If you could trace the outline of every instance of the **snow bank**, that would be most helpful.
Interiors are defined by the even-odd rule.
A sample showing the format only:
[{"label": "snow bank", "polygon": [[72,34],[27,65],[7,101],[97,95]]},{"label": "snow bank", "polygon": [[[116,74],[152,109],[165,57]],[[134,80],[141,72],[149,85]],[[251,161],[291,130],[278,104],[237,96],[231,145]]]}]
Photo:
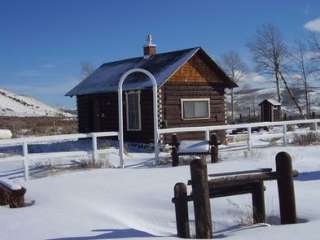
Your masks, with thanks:
[{"label": "snow bank", "polygon": [[[173,187],[176,182],[187,182],[190,178],[190,166],[150,168],[142,164],[139,168],[86,170],[32,180],[26,183],[27,192],[26,196],[27,200],[36,200],[36,204],[31,207],[14,210],[4,207],[0,207],[0,224],[3,228],[1,235],[2,240],[17,239],[110,239],[115,238],[160,239],[174,238],[176,231],[174,207],[171,201],[173,194]],[[318,160],[319,150],[318,146],[308,147],[278,147],[254,149],[250,154],[244,154],[243,150],[221,151],[223,161],[216,164],[208,164],[208,172],[213,173],[253,169],[264,167],[275,168],[275,154],[280,151],[287,151],[293,156],[293,167],[303,174],[295,181],[297,212],[300,224],[290,225],[279,225],[279,211],[277,185],[275,181],[266,182],[265,200],[269,226],[265,227],[258,225],[244,226],[240,224],[247,224],[251,214],[251,195],[245,195],[213,199],[211,203],[215,238],[231,239],[264,240],[303,239],[318,240],[318,230],[320,222],[320,209],[318,205],[320,181],[320,165]],[[131,153],[127,157],[127,163],[133,167],[137,166],[138,161],[148,161],[148,155],[152,160],[153,154],[140,153],[135,154]],[[191,229],[194,234],[194,222],[193,205],[189,204]]]},{"label": "snow bank", "polygon": [[12,132],[10,130],[6,129],[0,129],[0,139],[7,139],[12,138]]},{"label": "snow bank", "polygon": [[[122,238],[151,239],[165,239],[174,238],[176,234],[176,224],[174,206],[171,202],[174,184],[178,182],[187,182],[190,178],[190,171],[189,166],[169,167],[170,163],[156,167],[152,166],[154,153],[129,153],[125,157],[126,169],[93,169],[61,174],[34,179],[24,184],[28,190],[26,194],[26,200],[35,200],[36,204],[30,207],[13,210],[6,207],[0,207],[1,240],[22,239],[115,239]],[[228,240],[242,239],[251,240],[281,240],[285,239],[298,240],[304,239],[313,240],[319,240],[320,213],[319,202],[320,194],[318,190],[320,186],[320,177],[319,146],[282,146],[280,129],[271,134],[253,134],[252,138],[255,148],[248,152],[245,142],[220,146],[220,156],[222,161],[216,164],[208,164],[208,173],[216,173],[263,168],[275,168],[275,157],[278,152],[285,151],[291,155],[293,160],[293,168],[300,172],[300,176],[295,179],[295,187],[298,219],[300,223],[292,225],[280,225],[277,182],[273,181],[266,182],[265,200],[268,225],[249,225],[252,213],[250,194],[215,199],[211,200],[211,206],[215,238],[222,238]],[[18,181],[23,181],[23,163],[15,155],[10,158],[1,159],[0,176],[14,178]],[[102,157],[118,166],[119,160],[117,149],[111,148]],[[189,208],[191,232],[195,233],[193,204],[189,203]],[[30,167],[36,166],[50,157],[45,152],[41,161],[30,158]],[[71,160],[57,154],[58,161],[65,163]],[[161,152],[161,160],[170,157],[170,153]],[[279,138],[280,144],[270,140]]]}]

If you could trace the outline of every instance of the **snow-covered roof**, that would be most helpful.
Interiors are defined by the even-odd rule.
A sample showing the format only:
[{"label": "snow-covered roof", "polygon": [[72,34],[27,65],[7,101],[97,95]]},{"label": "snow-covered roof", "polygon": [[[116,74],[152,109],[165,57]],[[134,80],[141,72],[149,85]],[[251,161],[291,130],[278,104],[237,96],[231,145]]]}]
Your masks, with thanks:
[{"label": "snow-covered roof", "polygon": [[[215,65],[226,83],[226,86],[231,87],[238,86],[228,78],[225,74],[215,63],[200,47],[193,48],[170,52],[156,54],[147,58],[141,57],[127,59],[103,64],[89,76],[72,89],[65,95],[70,96],[90,94],[118,91],[118,83],[122,74],[131,69],[136,68],[142,68],[148,70],[155,76],[158,86],[160,86],[166,82],[172,74],[173,74],[195,54],[199,51],[205,54],[210,61]],[[125,81],[123,87],[124,90],[129,90],[142,89],[153,86],[152,84],[143,73],[132,73]]]},{"label": "snow-covered roof", "polygon": [[264,102],[266,101],[275,106],[281,106],[281,103],[274,99],[266,99],[262,101],[259,105],[260,105]]}]

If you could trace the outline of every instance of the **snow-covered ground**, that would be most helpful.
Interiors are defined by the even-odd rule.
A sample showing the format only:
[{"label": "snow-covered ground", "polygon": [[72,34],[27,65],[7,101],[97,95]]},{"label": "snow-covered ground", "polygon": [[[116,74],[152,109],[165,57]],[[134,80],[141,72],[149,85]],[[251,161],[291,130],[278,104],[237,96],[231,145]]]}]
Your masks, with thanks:
[{"label": "snow-covered ground", "polygon": [[[186,182],[190,177],[190,171],[188,166],[181,166],[173,168],[168,164],[153,166],[153,153],[131,152],[126,156],[126,169],[113,168],[101,169],[81,169],[54,174],[24,182],[22,175],[12,180],[27,187],[26,201],[35,200],[35,205],[29,207],[17,209],[11,209],[5,206],[0,208],[1,239],[82,239],[153,238],[158,239],[175,238],[176,228],[174,207],[171,201],[173,194],[173,187],[176,182]],[[276,132],[271,136],[262,133],[254,135],[256,147],[250,153],[240,144],[232,144],[228,146],[223,146],[220,152],[222,161],[216,164],[208,164],[208,173],[213,173],[271,167],[275,168],[275,155],[281,151],[286,151],[293,157],[293,167],[302,173],[295,180],[296,201],[299,224],[291,225],[279,225],[279,212],[276,182],[266,182],[265,200],[269,226],[265,225],[250,225],[251,217],[251,197],[247,195],[220,198],[211,200],[211,204],[215,238],[234,239],[319,239],[320,209],[318,205],[320,194],[317,190],[320,186],[320,162],[318,157],[320,153],[319,146],[281,146]],[[0,176],[4,177],[13,176],[12,172],[22,170],[22,162],[6,158],[0,158]],[[110,148],[104,157],[115,163],[119,160],[115,149]],[[192,231],[194,235],[194,222],[193,207],[190,202],[189,209]],[[169,153],[161,153],[162,163],[168,157]],[[266,142],[265,138],[277,140]]]},{"label": "snow-covered ground", "polygon": [[55,117],[59,116],[72,117],[73,115],[52,107],[31,97],[19,95],[4,89],[0,89],[0,116],[8,116],[25,117],[44,116]]}]

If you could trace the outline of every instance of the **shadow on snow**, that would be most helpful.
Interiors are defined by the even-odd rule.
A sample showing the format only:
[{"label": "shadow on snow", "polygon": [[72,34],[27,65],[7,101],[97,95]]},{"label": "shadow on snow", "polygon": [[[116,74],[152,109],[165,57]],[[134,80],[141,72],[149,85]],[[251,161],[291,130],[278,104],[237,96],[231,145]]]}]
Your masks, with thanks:
[{"label": "shadow on snow", "polygon": [[309,172],[303,172],[299,174],[300,175],[296,177],[295,180],[302,181],[309,181],[320,180],[320,171],[313,171]]},{"label": "shadow on snow", "polygon": [[100,234],[92,236],[69,237],[64,237],[60,238],[50,239],[48,240],[92,240],[105,239],[132,238],[138,238],[153,237],[157,237],[147,233],[139,230],[133,229],[98,229],[96,230],[92,230],[92,232],[98,232],[102,234]]}]

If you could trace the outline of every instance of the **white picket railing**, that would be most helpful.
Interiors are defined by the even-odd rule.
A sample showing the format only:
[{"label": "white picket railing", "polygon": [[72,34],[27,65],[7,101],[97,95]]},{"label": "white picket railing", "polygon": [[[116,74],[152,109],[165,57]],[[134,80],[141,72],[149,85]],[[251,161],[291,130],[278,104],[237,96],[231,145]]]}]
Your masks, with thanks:
[{"label": "white picket railing", "polygon": [[[97,138],[102,137],[107,137],[118,136],[118,132],[94,132],[96,133],[80,134],[75,134],[57,135],[49,136],[31,137],[11,139],[6,139],[0,140],[0,146],[22,146],[22,155],[24,166],[24,174],[26,181],[29,176],[29,167],[28,158],[33,157],[31,158],[43,157],[41,153],[34,153],[30,154],[28,151],[28,144],[45,143],[49,143],[63,141],[69,141],[73,140],[75,141],[79,139],[88,138],[92,138],[92,158],[93,162],[97,160],[98,152],[99,152],[97,144]],[[287,142],[287,128],[289,125],[304,124],[314,124],[314,130],[317,131],[318,123],[320,123],[320,119],[309,119],[307,120],[296,120],[292,121],[272,122],[246,123],[242,124],[226,125],[207,126],[195,127],[185,127],[173,128],[159,129],[159,134],[177,133],[188,132],[204,132],[206,140],[209,140],[210,131],[226,130],[241,129],[246,129],[248,135],[247,146],[250,151],[252,147],[252,137],[251,133],[253,128],[259,127],[282,126],[283,128],[283,143],[286,144]],[[62,157],[63,155],[69,156],[71,152],[54,152],[56,153],[60,153]]]},{"label": "white picket railing", "polygon": [[320,119],[308,119],[306,120],[281,121],[277,122],[266,122],[248,123],[228,125],[205,126],[197,127],[185,127],[173,128],[159,129],[159,134],[177,133],[188,132],[204,132],[206,140],[209,140],[210,131],[227,130],[243,129],[247,129],[248,139],[247,144],[249,152],[252,147],[252,128],[262,127],[279,126],[283,126],[283,141],[284,145],[287,144],[287,128],[289,125],[306,124],[314,124],[314,130],[317,131],[318,127],[318,123],[320,123]]},{"label": "white picket railing", "polygon": [[[32,158],[36,158],[41,156],[41,153],[35,153],[29,154],[28,149],[28,144],[46,143],[50,143],[62,141],[70,141],[74,140],[75,141],[81,139],[88,138],[92,138],[92,158],[93,164],[97,160],[98,152],[99,152],[97,144],[97,138],[102,137],[107,137],[118,136],[118,132],[92,132],[94,133],[82,134],[72,134],[58,135],[48,136],[30,137],[10,139],[6,139],[0,140],[0,146],[22,146],[22,151],[24,170],[24,176],[27,181],[29,177],[29,163],[28,159],[32,154]],[[65,155],[69,155],[70,152],[56,152],[54,153],[65,153]]]}]

